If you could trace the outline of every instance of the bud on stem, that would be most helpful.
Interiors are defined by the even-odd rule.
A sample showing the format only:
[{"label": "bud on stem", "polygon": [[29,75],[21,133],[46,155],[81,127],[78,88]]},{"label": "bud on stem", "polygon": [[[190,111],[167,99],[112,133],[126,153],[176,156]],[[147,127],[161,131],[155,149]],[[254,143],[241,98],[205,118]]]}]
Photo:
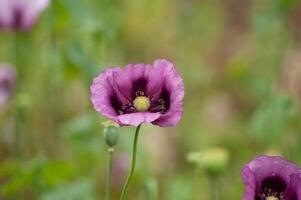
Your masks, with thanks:
[{"label": "bud on stem", "polygon": [[109,147],[113,147],[117,144],[119,136],[119,132],[117,127],[113,126],[107,126],[109,127],[105,127],[103,132],[106,143]]}]

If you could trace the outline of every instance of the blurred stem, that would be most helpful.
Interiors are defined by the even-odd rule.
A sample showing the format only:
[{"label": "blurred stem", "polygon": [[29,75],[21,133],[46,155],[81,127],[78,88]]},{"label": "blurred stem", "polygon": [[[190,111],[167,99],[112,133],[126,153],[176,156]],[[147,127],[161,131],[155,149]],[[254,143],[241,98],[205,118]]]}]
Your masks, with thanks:
[{"label": "blurred stem", "polygon": [[[23,77],[24,75],[20,66],[20,39],[21,39],[18,31],[17,30],[14,34],[13,43],[13,50],[12,52],[13,56],[12,56],[15,62],[16,72],[17,70],[18,76],[21,77],[17,79],[22,80],[18,82],[21,82],[24,80]],[[21,120],[20,117],[20,112],[19,105],[16,105],[15,109],[14,110],[15,125],[14,126],[14,138],[13,149],[13,153],[16,157],[18,155],[20,135],[19,134]],[[17,82],[17,88],[16,88],[19,92],[20,88],[18,83]]]},{"label": "blurred stem", "polygon": [[199,193],[199,188],[198,186],[200,185],[198,185],[200,181],[199,178],[199,168],[197,167],[195,167],[194,171],[193,175],[194,174],[192,181],[193,185],[192,198],[193,200],[200,199],[198,195]]},{"label": "blurred stem", "polygon": [[106,186],[106,200],[110,200],[111,198],[111,191],[112,183],[111,185],[112,173],[112,164],[113,158],[114,148],[108,148],[108,164],[107,169]]},{"label": "blurred stem", "polygon": [[129,186],[131,180],[135,169],[136,161],[137,145],[139,133],[141,127],[141,123],[136,129],[134,140],[133,147],[131,168],[129,174],[125,183],[122,191],[120,200],[125,200],[126,198],[127,193]]},{"label": "blurred stem", "polygon": [[210,179],[211,193],[211,199],[214,200],[218,200],[220,199],[219,194],[220,196],[219,192],[219,188],[218,177],[214,177],[212,176],[208,179]]},{"label": "blurred stem", "polygon": [[50,12],[50,27],[51,37],[51,41],[50,39],[52,47],[55,48],[56,46],[56,41],[55,26],[56,15],[55,12],[55,0],[53,0],[51,1]]},{"label": "blurred stem", "polygon": [[23,76],[25,76],[24,71],[25,71],[24,67],[21,66],[24,60],[22,58],[22,50],[23,40],[22,33],[21,33],[17,31],[14,33],[13,44],[13,53],[12,51],[13,56],[12,56],[14,60],[16,69],[18,73],[18,81],[21,77],[23,82],[24,78]]},{"label": "blurred stem", "polygon": [[153,178],[149,179],[146,182],[147,198],[147,200],[157,200],[158,198],[158,185],[157,181]]}]

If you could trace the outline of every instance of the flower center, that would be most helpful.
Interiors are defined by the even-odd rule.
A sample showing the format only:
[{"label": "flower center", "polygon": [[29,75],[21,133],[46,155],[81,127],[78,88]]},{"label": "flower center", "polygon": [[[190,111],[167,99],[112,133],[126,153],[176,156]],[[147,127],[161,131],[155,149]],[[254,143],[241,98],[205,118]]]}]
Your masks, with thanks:
[{"label": "flower center", "polygon": [[138,98],[137,96],[133,102],[133,104],[135,108],[138,112],[143,112],[148,110],[150,106],[150,101],[148,97],[144,96],[138,96]]},{"label": "flower center", "polygon": [[269,196],[265,198],[267,199],[265,200],[278,200],[280,199],[274,196]]},{"label": "flower center", "polygon": [[271,175],[263,180],[261,184],[262,190],[262,194],[258,196],[261,197],[257,199],[266,200],[284,200],[284,193],[287,188],[286,182],[279,176],[277,175]]}]

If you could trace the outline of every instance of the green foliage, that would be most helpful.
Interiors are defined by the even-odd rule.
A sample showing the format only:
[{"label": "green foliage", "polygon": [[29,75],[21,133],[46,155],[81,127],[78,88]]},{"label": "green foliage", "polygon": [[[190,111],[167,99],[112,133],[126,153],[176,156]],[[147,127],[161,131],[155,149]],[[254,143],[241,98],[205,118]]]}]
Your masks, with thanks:
[{"label": "green foliage", "polygon": [[74,200],[92,200],[97,199],[93,197],[93,183],[89,180],[82,179],[65,185],[62,185],[56,189],[51,191],[47,192],[41,196],[40,200],[63,200],[67,199]]},{"label": "green foliage", "polygon": [[276,96],[272,96],[267,98],[256,110],[254,114],[253,119],[251,123],[251,131],[263,144],[267,145],[271,145],[274,141],[277,142],[283,135],[289,126],[290,122],[292,121],[292,117],[294,116],[292,99],[286,96],[278,95]]},{"label": "green foliage", "polygon": [[1,167],[0,171],[4,171],[3,177],[7,179],[6,184],[2,187],[0,191],[2,195],[7,196],[21,197],[23,193],[29,192],[30,193],[37,194],[43,191],[48,188],[56,187],[71,179],[74,175],[74,170],[72,165],[66,161],[55,161],[57,160],[48,161],[43,157],[37,157],[33,159],[24,163],[18,161],[5,163]]},{"label": "green foliage", "polygon": [[178,176],[170,179],[168,182],[166,190],[166,193],[163,199],[191,199],[192,195],[192,188],[191,179],[188,178],[190,177]]}]

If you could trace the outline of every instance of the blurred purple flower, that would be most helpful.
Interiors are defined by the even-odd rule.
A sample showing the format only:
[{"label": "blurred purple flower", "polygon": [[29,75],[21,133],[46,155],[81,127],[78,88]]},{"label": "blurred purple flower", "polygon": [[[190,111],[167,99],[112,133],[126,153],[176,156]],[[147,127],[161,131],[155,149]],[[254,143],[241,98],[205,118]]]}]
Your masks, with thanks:
[{"label": "blurred purple flower", "polygon": [[117,154],[114,159],[113,161],[112,168],[112,183],[113,187],[118,188],[122,185],[123,182],[126,175],[127,175],[128,171],[130,168],[131,161],[129,155],[125,154]]},{"label": "blurred purple flower", "polygon": [[0,109],[7,103],[13,92],[14,87],[15,85],[15,81],[16,77],[14,69],[9,65],[7,64],[0,64]]},{"label": "blurred purple flower", "polygon": [[243,200],[301,200],[301,170],[293,163],[282,158],[278,156],[260,156],[245,165],[245,166],[242,170],[242,175],[244,183],[246,188],[244,193]]},{"label": "blurred purple flower", "polygon": [[137,126],[142,123],[150,123],[161,126],[174,126],[180,121],[183,111],[183,107],[184,87],[182,77],[177,73],[173,63],[163,59],[159,59],[154,61],[153,65],[139,64],[129,64],[124,68],[116,67],[104,70],[95,78],[91,87],[91,100],[96,110],[103,115],[113,120],[122,126],[127,125]]},{"label": "blurred purple flower", "polygon": [[49,2],[49,0],[0,0],[0,30],[5,30],[3,31],[12,30],[21,31],[25,31],[29,30],[33,26],[37,19],[40,13],[48,6]]}]

